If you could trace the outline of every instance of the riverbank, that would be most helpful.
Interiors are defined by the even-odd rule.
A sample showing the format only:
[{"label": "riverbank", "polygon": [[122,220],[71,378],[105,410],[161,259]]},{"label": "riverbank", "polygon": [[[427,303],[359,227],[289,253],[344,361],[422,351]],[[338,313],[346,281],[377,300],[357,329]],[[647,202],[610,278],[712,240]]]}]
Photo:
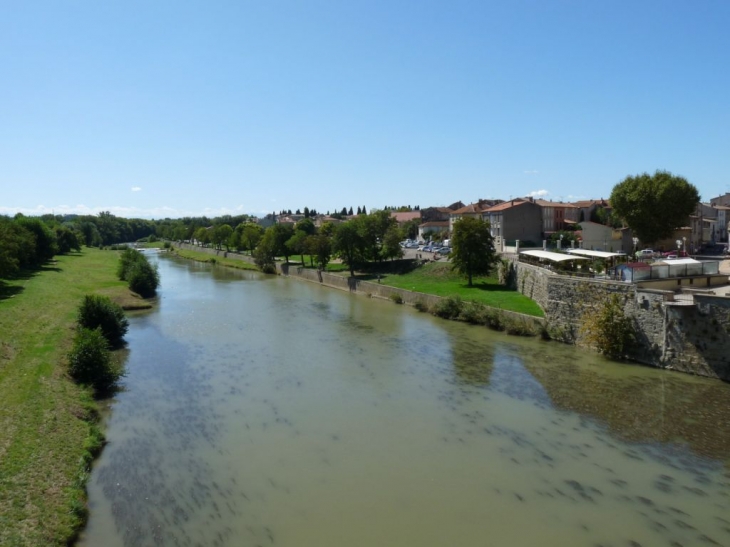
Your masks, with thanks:
[{"label": "riverbank", "polygon": [[65,370],[65,358],[71,343],[78,304],[85,294],[105,294],[128,309],[150,306],[131,294],[125,283],[116,279],[118,253],[85,247],[82,252],[59,257],[39,270],[0,284],[0,545],[27,546],[66,545],[84,524],[86,515],[85,484],[91,456],[100,446],[100,435],[95,425],[98,408],[90,391],[77,386],[68,377]]}]

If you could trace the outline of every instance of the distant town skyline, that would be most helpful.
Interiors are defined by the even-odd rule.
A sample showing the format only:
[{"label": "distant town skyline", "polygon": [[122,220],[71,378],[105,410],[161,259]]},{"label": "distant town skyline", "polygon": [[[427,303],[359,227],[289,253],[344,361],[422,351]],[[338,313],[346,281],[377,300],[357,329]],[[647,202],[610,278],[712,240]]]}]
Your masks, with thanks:
[{"label": "distant town skyline", "polygon": [[379,209],[387,205],[445,206],[455,201],[532,196],[559,201],[608,198],[614,185],[630,175],[665,169],[697,186],[704,201],[730,191],[730,112],[727,103],[730,3],[628,2],[370,2],[362,4],[330,1],[258,3],[240,2],[75,2],[71,4],[43,1],[0,4],[0,59],[6,84],[0,88],[0,214],[94,214],[107,210],[118,216],[146,218],[256,214],[307,207],[330,213],[345,207]]}]

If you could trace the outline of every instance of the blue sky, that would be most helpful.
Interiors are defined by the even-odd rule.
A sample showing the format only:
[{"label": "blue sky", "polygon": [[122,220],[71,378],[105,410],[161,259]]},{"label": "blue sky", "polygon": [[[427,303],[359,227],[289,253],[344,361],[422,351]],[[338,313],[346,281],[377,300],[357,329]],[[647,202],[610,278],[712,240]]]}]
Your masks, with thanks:
[{"label": "blue sky", "polygon": [[608,197],[613,186],[627,176],[664,168],[695,183],[704,199],[730,191],[730,2],[724,1],[448,1],[214,1],[38,1],[0,1],[0,214],[110,211],[120,216],[153,218],[266,212],[307,207],[324,211],[364,205],[370,210],[388,205],[445,205],[456,201],[536,195],[555,200]]}]

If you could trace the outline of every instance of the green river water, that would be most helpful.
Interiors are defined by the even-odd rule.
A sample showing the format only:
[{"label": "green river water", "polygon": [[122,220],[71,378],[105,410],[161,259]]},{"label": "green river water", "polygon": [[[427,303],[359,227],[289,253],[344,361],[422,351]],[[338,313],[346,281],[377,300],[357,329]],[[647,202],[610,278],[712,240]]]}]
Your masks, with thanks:
[{"label": "green river water", "polygon": [[123,391],[112,401],[106,425],[108,442],[89,479],[90,521],[78,544],[84,547],[163,546],[543,546],[730,546],[730,384],[632,365],[615,364],[573,346],[507,336],[478,327],[440,320],[392,302],[368,299],[297,280],[226,269],[155,255],[163,281],[158,309],[131,317]]}]

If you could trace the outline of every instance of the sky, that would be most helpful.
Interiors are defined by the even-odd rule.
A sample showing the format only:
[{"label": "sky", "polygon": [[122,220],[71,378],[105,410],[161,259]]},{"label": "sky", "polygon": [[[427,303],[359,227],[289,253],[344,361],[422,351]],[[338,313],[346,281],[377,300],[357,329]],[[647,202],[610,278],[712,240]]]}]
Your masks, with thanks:
[{"label": "sky", "polygon": [[532,195],[554,200],[608,198],[614,185],[630,175],[666,170],[695,184],[704,200],[730,191],[730,2],[725,0],[445,1],[276,1],[116,1],[0,0],[0,214],[95,213],[106,210],[123,217],[153,218],[255,214],[308,207],[323,212],[364,206],[369,210],[391,206],[444,206],[454,202]]}]

